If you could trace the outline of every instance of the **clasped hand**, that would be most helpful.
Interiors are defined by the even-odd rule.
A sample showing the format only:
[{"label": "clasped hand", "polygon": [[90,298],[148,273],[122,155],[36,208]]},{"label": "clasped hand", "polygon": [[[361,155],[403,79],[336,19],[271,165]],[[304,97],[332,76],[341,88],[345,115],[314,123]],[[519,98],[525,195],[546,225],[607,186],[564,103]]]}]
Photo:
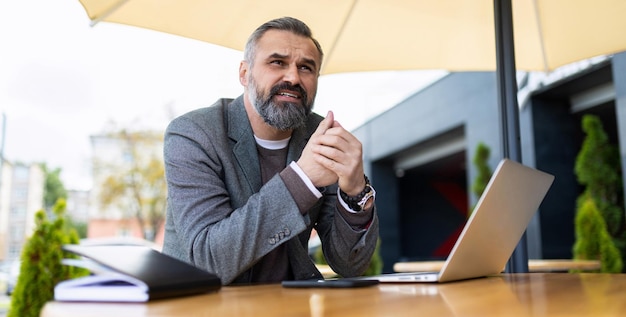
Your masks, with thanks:
[{"label": "clasped hand", "polygon": [[310,179],[316,187],[321,187],[330,185],[337,182],[341,190],[350,195],[357,195],[365,186],[362,156],[362,144],[356,137],[342,127],[339,122],[335,121],[333,112],[329,111],[325,119],[321,121],[318,127],[311,137],[304,149],[300,159],[296,162],[299,166]]}]

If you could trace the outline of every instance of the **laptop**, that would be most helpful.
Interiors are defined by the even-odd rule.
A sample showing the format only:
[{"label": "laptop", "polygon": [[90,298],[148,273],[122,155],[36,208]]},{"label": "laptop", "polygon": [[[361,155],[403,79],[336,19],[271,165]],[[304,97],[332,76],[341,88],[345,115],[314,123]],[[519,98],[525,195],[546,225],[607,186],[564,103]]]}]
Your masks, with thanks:
[{"label": "laptop", "polygon": [[553,175],[525,166],[517,162],[507,159],[503,159],[499,163],[477,204],[443,266],[440,272],[393,273],[364,277],[370,279],[377,279],[380,283],[421,282],[448,282],[488,276],[501,273],[540,204],[543,200],[554,179]]}]

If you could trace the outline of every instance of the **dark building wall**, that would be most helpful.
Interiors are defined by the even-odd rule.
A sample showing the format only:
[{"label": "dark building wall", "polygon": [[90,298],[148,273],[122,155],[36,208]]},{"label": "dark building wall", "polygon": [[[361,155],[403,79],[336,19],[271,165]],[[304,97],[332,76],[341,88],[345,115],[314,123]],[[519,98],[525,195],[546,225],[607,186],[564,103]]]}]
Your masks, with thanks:
[{"label": "dark building wall", "polygon": [[[470,164],[477,144],[481,141],[491,148],[490,165],[495,167],[501,154],[498,132],[499,126],[495,74],[491,72],[467,72],[450,74],[373,119],[353,132],[363,142],[367,174],[371,175],[372,181],[377,190],[377,203],[381,227],[381,251],[385,266],[384,271],[391,271],[394,263],[418,249],[414,244],[424,244],[423,249],[435,249],[442,243],[433,239],[415,238],[415,241],[408,241],[412,235],[407,233],[407,226],[400,224],[416,217],[401,207],[416,205],[409,200],[416,197],[402,197],[400,183],[395,166],[400,156],[412,151],[417,151],[432,139],[441,138],[452,131],[456,138],[460,137],[464,143],[461,155],[467,156],[462,160],[464,165]],[[462,184],[462,188],[467,194],[467,189],[475,175],[475,170],[462,168],[461,173],[466,184]],[[402,180],[406,183],[415,184],[420,181],[427,182],[417,173],[417,180]],[[477,199],[471,196],[467,196],[466,206],[472,205]],[[441,211],[450,215],[453,221],[458,221],[458,213]],[[425,203],[420,209],[432,209],[434,206],[427,207]]]},{"label": "dark building wall", "polygon": [[390,272],[393,270],[393,262],[401,257],[401,238],[398,229],[400,215],[399,210],[398,192],[399,188],[392,165],[373,161],[371,169],[368,173],[371,177],[373,185],[377,191],[376,202],[378,210],[380,229],[380,240],[381,242],[380,253],[384,263],[383,271]]},{"label": "dark building wall", "polygon": [[498,129],[497,116],[498,112],[495,85],[495,74],[490,72],[466,72],[462,73],[452,73],[415,94],[391,109],[374,118],[354,131],[355,135],[361,139],[364,144],[365,154],[369,160],[376,161],[390,157],[417,144],[441,133],[466,124],[480,125],[484,128],[473,131],[467,129],[470,138],[483,139],[496,151],[496,156],[501,152],[497,149],[499,141],[492,133]]},{"label": "dark building wall", "polygon": [[[420,146],[420,144],[446,132],[460,127],[464,129],[464,136],[468,159],[470,163],[478,143],[483,141],[491,150],[490,165],[495,167],[502,155],[499,134],[499,111],[497,103],[495,74],[491,72],[464,72],[450,74],[408,98],[391,109],[374,118],[352,132],[363,142],[366,171],[375,162],[392,164],[400,153]],[[475,178],[475,171],[469,170],[468,178]]]},{"label": "dark building wall", "polygon": [[[532,134],[528,136],[534,140],[522,148],[529,156],[527,160],[535,161],[535,167],[555,175],[555,180],[539,210],[541,234],[541,258],[571,258],[573,245],[575,241],[574,221],[576,213],[576,200],[584,189],[578,183],[575,172],[575,162],[585,136],[581,126],[582,117],[587,114],[593,114],[600,118],[611,142],[617,144],[619,123],[616,119],[617,108],[614,93],[621,86],[626,86],[613,78],[615,59],[593,66],[570,77],[538,90],[534,93],[528,106]],[[585,95],[592,96],[586,98],[588,105],[584,107],[576,106],[578,96]],[[599,87],[615,87],[607,91],[597,88]]]},{"label": "dark building wall", "polygon": [[528,107],[532,112],[534,143],[522,147],[522,151],[531,152],[535,155],[531,158],[535,163],[535,167],[555,175],[555,180],[543,202],[538,213],[541,236],[540,243],[541,258],[571,258],[571,249],[574,239],[573,221],[575,213],[575,202],[579,191],[574,172],[574,165],[577,153],[580,146],[580,125],[570,113],[568,104],[563,101],[553,100],[549,101],[536,99]]},{"label": "dark building wall", "polygon": [[[438,150],[437,146],[444,144],[451,139],[462,142],[463,148],[444,157],[434,157],[434,162],[461,156],[466,169],[451,172],[465,173],[465,189],[467,193],[476,175],[472,162],[478,142],[486,144],[491,150],[489,165],[494,168],[502,156],[500,135],[500,121],[495,72],[467,72],[451,74],[434,83],[355,130],[355,135],[363,142],[366,173],[370,175],[377,192],[384,271],[391,272],[394,263],[414,254],[429,253],[436,245],[439,233],[412,240],[415,235],[407,231],[420,228],[413,224],[415,219],[424,219],[423,223],[437,214],[406,214],[413,205],[420,205],[417,212],[439,208],[431,204],[439,200],[442,207],[447,203],[436,197],[429,203],[420,203],[424,196],[415,195],[407,198],[406,186],[424,186],[433,176],[426,171],[432,167],[429,163],[421,161],[416,166],[404,171],[397,170],[398,162],[410,156]],[[580,126],[580,118],[584,112],[597,113],[608,123],[613,135],[621,144],[622,165],[626,166],[626,76],[626,52],[615,56],[611,61],[533,92],[528,102],[522,105],[520,111],[520,132],[523,164],[555,174],[556,180],[527,230],[529,253],[530,258],[570,258],[574,236],[575,201],[582,188],[577,184],[573,171],[575,160],[583,137]],[[615,87],[615,98],[581,113],[573,113],[570,99],[573,95],[598,86],[612,83]],[[467,194],[467,205],[472,206],[478,198]],[[443,226],[434,226],[428,230],[452,230]],[[453,216],[448,216],[448,221],[459,221]],[[431,188],[423,188],[423,192],[433,192]],[[414,177],[405,180],[400,177]]]},{"label": "dark building wall", "polygon": [[[622,178],[626,180],[626,52],[615,55],[613,58],[612,68],[615,91],[615,97],[616,117],[618,129],[617,133],[618,133],[622,166]],[[624,190],[626,191],[626,186],[624,186]]]}]

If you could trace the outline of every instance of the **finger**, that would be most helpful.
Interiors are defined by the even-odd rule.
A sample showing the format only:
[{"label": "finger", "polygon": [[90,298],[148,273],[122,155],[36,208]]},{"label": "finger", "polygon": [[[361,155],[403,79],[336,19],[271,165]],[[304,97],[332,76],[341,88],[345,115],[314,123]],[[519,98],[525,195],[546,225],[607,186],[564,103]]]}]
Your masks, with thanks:
[{"label": "finger", "polygon": [[343,128],[343,126],[338,122],[340,121],[334,121],[332,127],[335,128]]},{"label": "finger", "polygon": [[[363,181],[362,177],[363,173],[362,166],[358,165],[350,164],[344,164],[347,162],[336,161],[328,157],[320,155],[315,156],[315,161],[321,166],[328,170],[332,171],[339,179],[341,188],[351,189],[356,188],[358,181]],[[358,177],[354,177],[354,175],[360,175],[360,180]]]},{"label": "finger", "polygon": [[355,139],[349,132],[341,127],[332,127],[328,129],[323,133],[327,136],[331,136],[339,139],[344,140],[347,142],[350,142],[350,140]]},{"label": "finger", "polygon": [[312,136],[321,135],[323,135],[327,130],[333,126],[334,118],[334,114],[330,111],[329,111],[324,119],[319,123],[318,127],[315,131]]},{"label": "finger", "polygon": [[341,127],[333,127],[326,130],[324,134],[324,138],[320,140],[322,144],[340,149],[347,152],[360,151],[361,147],[361,144],[358,138],[346,130]]}]

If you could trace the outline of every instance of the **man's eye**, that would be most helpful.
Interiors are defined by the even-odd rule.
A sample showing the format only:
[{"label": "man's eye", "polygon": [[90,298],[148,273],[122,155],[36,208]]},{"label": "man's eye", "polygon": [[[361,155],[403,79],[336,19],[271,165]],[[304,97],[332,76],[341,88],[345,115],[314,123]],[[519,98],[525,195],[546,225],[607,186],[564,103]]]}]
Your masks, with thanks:
[{"label": "man's eye", "polygon": [[274,60],[270,62],[271,64],[282,65],[284,64],[282,61],[278,60]]},{"label": "man's eye", "polygon": [[313,69],[311,67],[307,66],[300,66],[300,69],[306,71],[313,71]]}]

